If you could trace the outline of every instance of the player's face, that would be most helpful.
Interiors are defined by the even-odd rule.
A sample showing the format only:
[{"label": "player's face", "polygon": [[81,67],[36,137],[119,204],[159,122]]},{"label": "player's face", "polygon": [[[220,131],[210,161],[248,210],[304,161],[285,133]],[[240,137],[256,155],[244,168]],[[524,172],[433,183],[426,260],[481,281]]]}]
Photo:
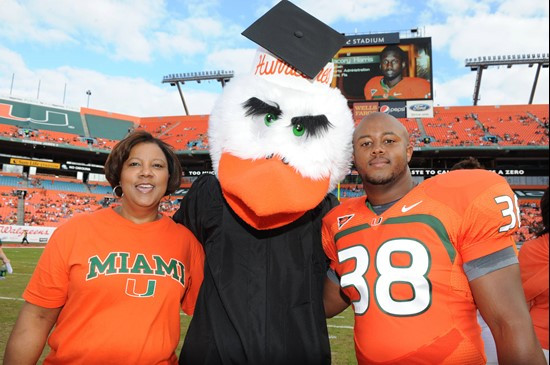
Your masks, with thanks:
[{"label": "player's face", "polygon": [[167,189],[169,177],[168,163],[166,157],[158,145],[146,142],[135,145],[130,151],[129,157],[123,164],[120,181],[124,195],[122,199],[123,210],[130,212],[138,210],[147,210],[156,211],[161,200]]},{"label": "player's face", "polygon": [[392,80],[401,76],[404,67],[404,63],[401,57],[395,52],[390,51],[382,56],[381,62],[380,66],[385,79],[388,80]]},{"label": "player's face", "polygon": [[408,163],[412,155],[412,146],[409,142],[407,135],[398,127],[384,119],[380,118],[359,125],[354,135],[354,142],[353,142],[355,166],[362,179],[365,184],[378,185],[384,185],[393,183],[408,173]]}]

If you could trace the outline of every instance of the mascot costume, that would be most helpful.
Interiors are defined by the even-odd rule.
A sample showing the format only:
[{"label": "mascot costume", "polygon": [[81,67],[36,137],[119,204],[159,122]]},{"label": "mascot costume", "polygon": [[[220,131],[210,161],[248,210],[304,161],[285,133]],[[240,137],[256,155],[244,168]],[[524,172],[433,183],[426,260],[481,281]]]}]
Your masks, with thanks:
[{"label": "mascot costume", "polygon": [[351,143],[354,124],[347,102],[338,89],[330,88],[334,67],[328,62],[344,43],[346,38],[288,1],[281,1],[242,33],[261,46],[250,75],[236,77],[225,87],[210,116],[208,132],[214,175],[203,175],[195,181],[173,218],[188,227],[202,244],[206,255],[204,279],[180,356],[180,364],[330,364],[331,354],[322,298],[323,284],[328,266],[321,242],[321,218],[338,202],[331,192],[350,169]]}]

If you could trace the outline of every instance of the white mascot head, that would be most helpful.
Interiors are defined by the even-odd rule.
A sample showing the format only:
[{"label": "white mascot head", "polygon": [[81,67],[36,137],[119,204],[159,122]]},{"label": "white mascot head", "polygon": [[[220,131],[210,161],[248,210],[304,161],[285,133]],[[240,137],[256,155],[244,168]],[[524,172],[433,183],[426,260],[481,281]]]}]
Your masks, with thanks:
[{"label": "white mascot head", "polygon": [[[208,134],[211,155],[214,171],[220,182],[224,196],[234,211],[251,226],[258,229],[271,229],[290,223],[318,205],[328,192],[332,191],[348,172],[351,165],[353,120],[347,101],[337,89],[330,87],[334,70],[333,64],[322,61],[320,72],[318,64],[311,77],[265,50],[259,49],[252,70],[254,74],[235,78],[228,83],[210,115]],[[292,15],[299,11],[298,25],[303,26],[305,14],[333,32],[338,39],[328,52],[329,60],[341,46],[343,36],[287,1],[282,1],[243,33],[251,38],[250,33],[258,33],[265,37],[265,29],[254,29],[258,24],[272,23],[281,17],[288,19],[289,15],[283,12],[290,7]],[[312,48],[323,48],[327,34],[320,34],[322,44],[309,39]],[[294,38],[304,38],[309,33],[295,30],[291,32]],[[294,65],[303,61],[304,56],[300,55]],[[275,38],[272,33],[267,35],[270,43]],[[315,24],[316,28],[310,31],[319,32],[319,24]]]}]

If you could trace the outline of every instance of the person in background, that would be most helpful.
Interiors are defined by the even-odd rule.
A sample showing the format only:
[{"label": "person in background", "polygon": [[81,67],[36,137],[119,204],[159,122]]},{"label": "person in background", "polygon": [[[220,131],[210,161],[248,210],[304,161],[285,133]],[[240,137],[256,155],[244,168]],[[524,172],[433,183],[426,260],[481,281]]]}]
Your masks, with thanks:
[{"label": "person in background", "polygon": [[530,308],[530,313],[538,340],[539,340],[544,351],[547,364],[549,361],[549,226],[549,214],[548,210],[549,188],[547,187],[540,202],[540,207],[543,227],[537,234],[535,239],[525,242],[522,246],[519,252],[519,262],[523,287],[526,299]]},{"label": "person in background", "polygon": [[450,171],[458,170],[463,169],[484,169],[484,166],[475,158],[471,156],[462,160],[461,160],[453,165],[450,169]]},{"label": "person in background", "polygon": [[131,134],[114,147],[105,164],[105,174],[120,204],[91,213],[78,215],[56,229],[47,245],[23,294],[25,300],[7,344],[4,360],[4,364],[35,364],[39,359],[49,333],[53,329],[48,341],[51,350],[44,363],[83,364],[177,364],[175,350],[180,340],[180,309],[191,316],[202,280],[204,254],[201,246],[189,231],[158,211],[160,200],[180,187],[181,169],[178,159],[168,145],[143,130]]},{"label": "person in background", "polygon": [[[492,334],[490,329],[488,325],[483,318],[478,309],[477,311],[477,319],[479,324],[481,328],[481,334],[484,345],[485,354],[487,359],[486,364],[490,365],[493,364],[498,364],[496,345]],[[452,166],[450,170],[451,171],[463,169],[484,169],[484,166],[474,157],[471,156],[462,160],[461,160]]]},{"label": "person in background", "polygon": [[2,248],[2,242],[0,238],[0,260],[1,260],[3,264],[0,268],[0,280],[5,278],[5,274],[7,273],[12,275],[13,271],[10,261],[4,252]]},{"label": "person in background", "polygon": [[366,197],[350,198],[323,217],[323,245],[337,279],[333,281],[327,276],[324,292],[325,312],[328,317],[334,316],[352,303],[355,314],[354,330],[357,360],[361,364],[380,363],[485,364],[486,360],[476,314],[478,308],[495,336],[499,362],[503,364],[545,364],[544,356],[536,337],[524,298],[513,236],[519,225],[514,195],[505,179],[492,172],[484,170],[454,171],[428,179],[415,186],[408,164],[412,156],[413,147],[405,127],[393,116],[383,113],[372,113],[363,119],[353,134],[354,164],[362,179]]},{"label": "person in background", "polygon": [[27,236],[28,238],[28,231],[26,230],[23,231],[23,235],[22,239],[21,244],[25,244],[25,242],[28,246],[29,242]]},{"label": "person in background", "polygon": [[415,99],[431,99],[431,91],[430,82],[424,78],[416,77],[406,77],[402,75],[407,66],[407,55],[399,46],[395,45],[386,46],[380,55],[380,68],[383,76],[374,76],[365,84],[364,91],[365,100]]}]

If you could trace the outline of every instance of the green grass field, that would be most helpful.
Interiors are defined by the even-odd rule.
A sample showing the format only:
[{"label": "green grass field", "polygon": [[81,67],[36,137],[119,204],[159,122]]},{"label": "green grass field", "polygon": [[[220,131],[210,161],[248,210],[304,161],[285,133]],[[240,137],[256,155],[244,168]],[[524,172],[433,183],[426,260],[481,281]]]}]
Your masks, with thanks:
[{"label": "green grass field", "polygon": [[[27,283],[42,252],[42,248],[23,248],[15,247],[11,248],[3,246],[3,250],[11,261],[14,270],[13,274],[7,276],[6,280],[0,280],[0,363],[2,363],[6,344],[13,325],[15,321],[20,308],[23,303],[21,295]],[[330,341],[332,352],[332,363],[336,365],[341,365],[356,364],[353,340],[353,313],[350,307],[340,315],[328,321]],[[182,315],[181,320],[182,332],[179,346],[176,352],[178,355],[191,317]],[[47,347],[41,357],[40,364],[45,357],[48,351]]]}]

